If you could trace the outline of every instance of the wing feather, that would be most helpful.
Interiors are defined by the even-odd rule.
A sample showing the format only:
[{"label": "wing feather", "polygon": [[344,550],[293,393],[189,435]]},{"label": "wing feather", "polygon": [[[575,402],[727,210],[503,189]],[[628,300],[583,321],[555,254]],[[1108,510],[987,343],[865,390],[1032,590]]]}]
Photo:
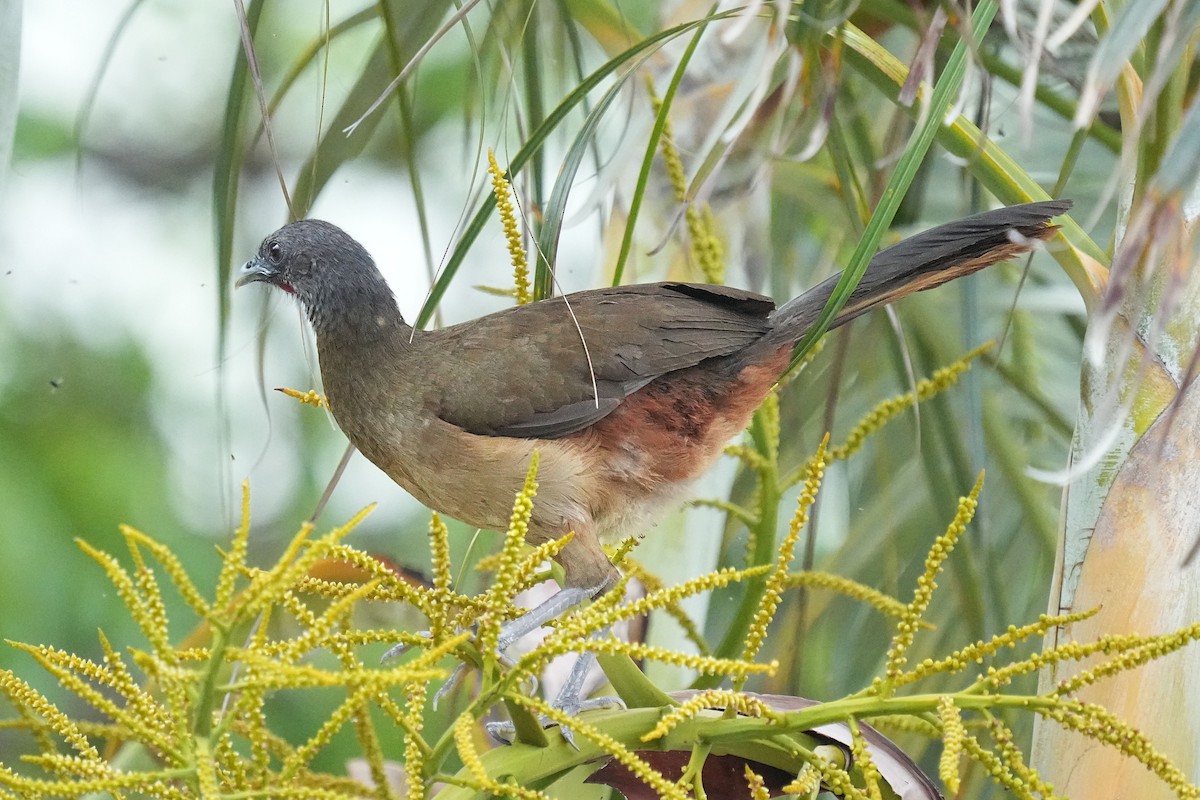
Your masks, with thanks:
[{"label": "wing feather", "polygon": [[453,357],[428,364],[425,385],[439,394],[427,398],[443,419],[476,434],[526,438],[559,438],[580,431],[610,414],[628,397],[660,376],[738,352],[764,336],[774,304],[769,298],[727,287],[680,283],[660,283],[592,290],[500,312],[474,321],[427,334],[432,352],[453,353]]}]

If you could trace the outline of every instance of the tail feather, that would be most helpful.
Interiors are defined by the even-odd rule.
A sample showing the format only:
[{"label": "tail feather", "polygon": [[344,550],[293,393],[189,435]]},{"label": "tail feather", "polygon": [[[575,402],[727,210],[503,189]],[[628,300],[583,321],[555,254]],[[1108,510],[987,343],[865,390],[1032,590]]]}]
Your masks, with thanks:
[{"label": "tail feather", "polygon": [[[1071,200],[1052,200],[1013,206],[989,211],[939,226],[908,238],[880,252],[872,259],[861,281],[830,327],[837,327],[877,306],[889,303],[915,292],[929,289],[997,263],[1011,259],[1034,248],[1037,241],[1050,238],[1058,228],[1049,219],[1065,212],[1073,205]],[[772,316],[772,330],[766,338],[780,343],[799,341],[820,315],[840,277],[840,272],[780,307]]]}]

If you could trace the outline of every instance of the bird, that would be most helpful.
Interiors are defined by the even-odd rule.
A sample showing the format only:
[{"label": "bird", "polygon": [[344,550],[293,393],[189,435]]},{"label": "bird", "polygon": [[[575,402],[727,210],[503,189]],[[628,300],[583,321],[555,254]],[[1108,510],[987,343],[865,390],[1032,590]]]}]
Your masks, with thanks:
[{"label": "bird", "polygon": [[[564,587],[555,595],[506,628],[505,643],[614,586],[620,575],[601,543],[645,532],[660,515],[682,504],[692,483],[718,459],[790,366],[794,348],[818,319],[840,276],[831,277],[777,308],[771,298],[729,286],[679,282],[636,284],[586,290],[502,310],[474,320],[434,330],[415,330],[405,322],[393,293],[366,248],[333,223],[305,218],[271,233],[238,272],[237,286],[261,281],[298,299],[314,331],[323,386],[334,421],[362,454],[425,506],[478,528],[504,531],[535,450],[539,455],[538,490],[526,539],[535,545],[574,533],[556,558],[564,570]],[[831,326],[839,326],[881,305],[977,271],[1030,250],[1059,229],[1050,220],[1071,208],[1070,200],[1051,200],[995,209],[929,229],[877,253]]]}]

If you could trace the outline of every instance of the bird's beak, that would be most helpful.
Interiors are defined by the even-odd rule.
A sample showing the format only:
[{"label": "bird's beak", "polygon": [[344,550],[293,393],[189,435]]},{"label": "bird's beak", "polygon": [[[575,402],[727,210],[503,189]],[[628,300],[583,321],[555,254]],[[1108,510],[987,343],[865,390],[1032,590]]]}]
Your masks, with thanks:
[{"label": "bird's beak", "polygon": [[240,269],[238,278],[235,284],[235,288],[241,287],[252,282],[272,282],[278,275],[277,270],[260,257],[256,256],[244,264]]}]

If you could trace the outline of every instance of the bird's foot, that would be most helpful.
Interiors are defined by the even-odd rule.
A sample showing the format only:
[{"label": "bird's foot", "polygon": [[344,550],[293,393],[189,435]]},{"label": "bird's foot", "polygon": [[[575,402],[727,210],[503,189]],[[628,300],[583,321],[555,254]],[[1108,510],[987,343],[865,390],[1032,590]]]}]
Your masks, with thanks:
[{"label": "bird's foot", "polygon": [[[398,657],[406,652],[411,647],[415,644],[408,642],[400,642],[393,646],[381,656],[380,661],[382,663]],[[433,635],[431,630],[417,631],[414,635],[432,641]]]},{"label": "bird's foot", "polygon": [[[606,708],[624,708],[624,703],[619,697],[609,696],[587,699],[582,698],[582,687],[596,659],[595,653],[587,652],[578,656],[567,679],[550,706],[562,712],[566,717],[573,717],[585,711]],[[511,743],[515,732],[514,726],[507,722],[495,722],[485,726],[489,735],[500,741]],[[564,739],[571,747],[578,749],[573,733],[568,726],[559,725],[560,732]],[[555,720],[543,715],[538,720],[543,727],[549,727],[555,724]]]},{"label": "bird's foot", "polygon": [[[587,711],[612,708],[625,708],[624,702],[614,694],[579,701],[565,706],[552,706],[569,716],[574,716]],[[510,721],[486,722],[485,729],[492,738],[506,744],[512,744],[515,737],[515,726]],[[559,725],[560,732],[564,740],[573,748],[578,750],[574,735],[570,727]],[[538,720],[543,728],[550,728],[559,723],[547,715],[540,715]]]},{"label": "bird's foot", "polygon": [[[594,596],[605,587],[594,588],[569,587],[561,589],[526,613],[502,625],[497,641],[497,656],[502,666],[511,667],[514,663],[504,652],[518,640]],[[570,713],[611,705],[611,702],[580,701],[579,696],[583,681],[595,655],[585,654],[578,659],[567,681],[553,705]],[[457,686],[469,666],[461,662],[434,695],[432,705],[435,710],[440,701]],[[386,661],[402,654],[414,645],[402,642],[392,647],[382,656],[381,661]],[[420,631],[416,636],[432,640],[431,631]],[[537,682],[534,678],[530,693],[537,692]],[[598,698],[598,700],[621,702],[616,698]],[[563,728],[565,737],[570,741],[569,732]],[[493,723],[501,727],[505,723]],[[573,686],[570,694],[567,690]]]},{"label": "bird's foot", "polygon": [[[501,654],[521,638],[537,629],[596,594],[600,590],[569,587],[558,591],[526,613],[502,625],[497,641],[497,651]],[[395,645],[382,655],[381,662],[400,656],[414,644],[406,642],[402,642]],[[432,631],[418,631],[415,636],[432,640]],[[472,625],[471,630],[477,630],[477,625]]]},{"label": "bird's foot", "polygon": [[501,628],[497,643],[497,650],[503,652],[518,640],[595,595],[598,589],[567,587],[558,591],[526,613],[504,624]]}]

